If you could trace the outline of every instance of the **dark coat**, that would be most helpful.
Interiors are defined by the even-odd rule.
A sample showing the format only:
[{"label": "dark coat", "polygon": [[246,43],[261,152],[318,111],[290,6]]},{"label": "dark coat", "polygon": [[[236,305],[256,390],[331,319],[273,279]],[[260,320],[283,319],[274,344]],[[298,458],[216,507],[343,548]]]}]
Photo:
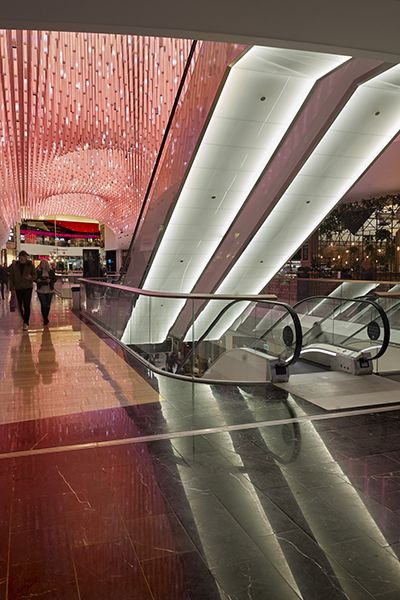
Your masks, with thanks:
[{"label": "dark coat", "polygon": [[0,282],[8,284],[9,275],[8,270],[2,266],[0,266]]},{"label": "dark coat", "polygon": [[33,288],[33,283],[36,278],[36,273],[35,268],[32,262],[28,261],[24,264],[21,270],[21,264],[18,260],[10,267],[10,289],[12,290],[29,289]]}]

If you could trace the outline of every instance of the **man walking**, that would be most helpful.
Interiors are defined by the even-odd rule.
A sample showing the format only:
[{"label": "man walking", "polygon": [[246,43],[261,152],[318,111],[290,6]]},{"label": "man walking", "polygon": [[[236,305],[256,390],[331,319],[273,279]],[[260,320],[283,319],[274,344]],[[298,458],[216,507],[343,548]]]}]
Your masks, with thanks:
[{"label": "man walking", "polygon": [[27,330],[29,325],[31,301],[33,288],[33,283],[35,279],[35,269],[33,264],[29,259],[29,255],[24,250],[19,253],[18,259],[12,266],[10,270],[10,290],[15,291],[17,299],[19,310],[23,320],[23,329]]},{"label": "man walking", "polygon": [[[8,281],[9,277],[8,276],[8,272],[5,266],[0,266],[0,280],[1,296],[2,300],[5,300],[5,288],[8,292]],[[8,298],[8,294],[7,292],[7,296]]]}]

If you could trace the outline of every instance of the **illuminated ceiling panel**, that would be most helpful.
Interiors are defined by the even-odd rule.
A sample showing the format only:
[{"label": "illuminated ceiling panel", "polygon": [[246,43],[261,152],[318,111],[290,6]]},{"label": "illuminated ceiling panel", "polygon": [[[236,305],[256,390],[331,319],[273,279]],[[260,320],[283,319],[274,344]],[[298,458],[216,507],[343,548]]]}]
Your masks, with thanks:
[{"label": "illuminated ceiling panel", "polygon": [[[264,169],[317,80],[347,61],[348,57],[310,52],[260,47],[254,46],[231,68],[171,217],[143,286],[147,289],[187,293],[191,291]],[[153,300],[152,313],[152,341],[163,341],[184,303],[179,300],[167,303]],[[122,340],[137,343],[149,332],[143,330],[147,305],[140,298]]]},{"label": "illuminated ceiling panel", "polygon": [[[258,294],[334,207],[400,130],[400,65],[396,65],[360,86],[343,109],[256,234],[216,291],[220,294]],[[214,308],[208,305],[196,321],[196,331],[199,336],[216,315]],[[217,339],[227,330],[233,320],[239,316],[242,309],[231,311],[229,317],[223,317],[212,333]]]},{"label": "illuminated ceiling panel", "polygon": [[0,30],[0,243],[6,239],[8,228],[20,219],[61,212],[91,217],[109,225],[116,233],[131,234],[137,218],[191,47],[191,41],[162,38],[81,33]]}]

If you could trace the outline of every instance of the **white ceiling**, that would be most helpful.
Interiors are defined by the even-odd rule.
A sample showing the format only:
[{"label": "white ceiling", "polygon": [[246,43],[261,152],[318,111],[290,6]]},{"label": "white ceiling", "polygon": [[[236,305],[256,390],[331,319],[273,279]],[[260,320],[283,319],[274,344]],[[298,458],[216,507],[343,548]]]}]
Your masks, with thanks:
[{"label": "white ceiling", "polygon": [[[400,131],[400,66],[398,65],[360,86],[343,109],[317,147],[217,290],[216,294],[256,294],[261,290],[336,204],[388,143]],[[209,304],[195,323],[197,337],[203,332],[218,312]],[[214,329],[215,338],[219,338],[241,312],[239,308],[236,315],[232,311],[221,320],[219,329]]]},{"label": "white ceiling", "polygon": [[397,137],[387,148],[376,161],[345,196],[344,201],[354,201],[371,197],[377,197],[389,194],[400,193],[400,137]]},{"label": "white ceiling", "polygon": [[[317,80],[348,59],[347,57],[269,48],[253,47],[231,70],[211,118],[199,149],[143,286],[146,289],[189,293],[197,281],[266,165]],[[181,309],[183,301],[159,301],[152,299],[151,341],[163,341]],[[143,331],[143,324],[147,316],[147,300],[139,300],[129,323],[124,341],[128,336],[137,343],[149,334],[147,325]]]}]

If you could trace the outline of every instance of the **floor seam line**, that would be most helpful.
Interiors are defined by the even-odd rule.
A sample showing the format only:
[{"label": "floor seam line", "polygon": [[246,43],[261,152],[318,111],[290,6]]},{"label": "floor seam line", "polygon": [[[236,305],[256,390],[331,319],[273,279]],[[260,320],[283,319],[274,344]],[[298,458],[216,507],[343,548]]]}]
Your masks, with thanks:
[{"label": "floor seam line", "polygon": [[361,409],[345,412],[315,415],[307,415],[291,418],[231,425],[226,425],[201,429],[145,435],[128,438],[118,438],[114,440],[108,440],[42,448],[37,448],[33,450],[24,450],[8,452],[0,454],[0,460],[38,455],[84,450],[123,445],[146,443],[155,441],[168,440],[190,437],[209,435],[219,433],[256,429],[263,427],[270,427],[295,423],[303,423],[370,414],[377,414],[387,412],[400,411],[400,404],[379,408]]}]

